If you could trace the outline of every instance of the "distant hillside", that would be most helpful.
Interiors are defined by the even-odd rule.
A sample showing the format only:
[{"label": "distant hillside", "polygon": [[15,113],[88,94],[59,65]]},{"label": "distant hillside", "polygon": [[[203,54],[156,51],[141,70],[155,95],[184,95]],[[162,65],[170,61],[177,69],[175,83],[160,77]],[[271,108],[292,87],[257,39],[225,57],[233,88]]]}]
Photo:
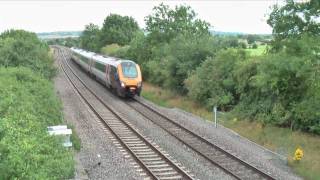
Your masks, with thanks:
[{"label": "distant hillside", "polygon": [[230,32],[216,31],[211,31],[210,29],[210,33],[213,35],[226,35],[230,36],[243,35],[247,33],[237,32]]},{"label": "distant hillside", "polygon": [[37,33],[37,36],[42,39],[55,39],[60,38],[75,37],[79,37],[81,35],[82,31],[59,31],[57,32],[47,32]]},{"label": "distant hillside", "polygon": [[[247,35],[250,33],[237,32],[233,32],[217,31],[212,30],[214,29],[209,29],[209,32],[213,35],[232,36],[243,35]],[[272,34],[256,34],[254,35],[258,35],[267,36]]]}]

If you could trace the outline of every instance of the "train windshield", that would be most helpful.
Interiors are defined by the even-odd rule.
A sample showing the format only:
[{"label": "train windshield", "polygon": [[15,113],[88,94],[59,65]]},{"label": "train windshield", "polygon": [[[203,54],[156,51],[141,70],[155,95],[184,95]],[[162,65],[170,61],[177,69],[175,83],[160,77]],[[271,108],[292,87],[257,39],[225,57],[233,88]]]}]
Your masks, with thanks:
[{"label": "train windshield", "polygon": [[131,78],[136,78],[138,75],[137,69],[135,63],[131,62],[122,62],[121,64],[122,70],[124,77]]}]

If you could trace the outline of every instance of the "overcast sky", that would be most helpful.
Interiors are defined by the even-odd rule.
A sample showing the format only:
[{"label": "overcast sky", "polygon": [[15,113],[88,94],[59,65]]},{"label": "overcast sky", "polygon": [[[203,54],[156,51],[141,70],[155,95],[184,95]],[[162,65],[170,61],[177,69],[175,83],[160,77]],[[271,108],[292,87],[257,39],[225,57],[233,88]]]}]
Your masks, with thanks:
[{"label": "overcast sky", "polygon": [[[18,29],[23,29],[35,32],[68,31],[72,31],[83,30],[85,25],[89,23],[94,23],[101,27],[105,17],[111,13],[116,13],[122,15],[132,16],[138,23],[141,28],[145,27],[144,17],[150,14],[154,6],[159,5],[162,1],[82,1],[80,1],[16,1],[0,2],[0,32],[11,28]],[[163,1],[163,2],[171,7],[182,4],[188,5],[192,7],[198,15],[199,18],[210,23],[216,31],[240,32],[249,33],[271,33],[271,29],[266,22],[267,14],[270,13],[270,6],[283,1],[281,0],[228,0],[222,1],[214,0],[212,1]]]}]

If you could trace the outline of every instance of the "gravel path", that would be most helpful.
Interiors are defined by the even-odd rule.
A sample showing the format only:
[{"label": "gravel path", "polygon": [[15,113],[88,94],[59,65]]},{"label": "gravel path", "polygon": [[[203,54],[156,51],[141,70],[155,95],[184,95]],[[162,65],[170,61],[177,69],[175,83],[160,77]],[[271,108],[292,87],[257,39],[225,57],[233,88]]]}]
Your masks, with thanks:
[{"label": "gravel path", "polygon": [[62,101],[64,117],[68,124],[72,124],[81,140],[81,150],[77,153],[75,158],[77,163],[75,175],[75,179],[142,179],[139,174],[132,165],[132,160],[129,158],[125,158],[121,151],[115,147],[110,139],[109,140],[110,135],[107,130],[105,130],[93,113],[81,99],[79,95],[75,92],[61,71],[59,70],[58,74],[55,79],[55,85],[56,91]]}]

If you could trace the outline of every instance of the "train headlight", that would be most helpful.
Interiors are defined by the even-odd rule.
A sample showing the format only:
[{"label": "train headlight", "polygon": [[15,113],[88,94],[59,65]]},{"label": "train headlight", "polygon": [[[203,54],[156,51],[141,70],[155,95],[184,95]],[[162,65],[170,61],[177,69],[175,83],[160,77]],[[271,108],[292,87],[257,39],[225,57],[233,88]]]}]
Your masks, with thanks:
[{"label": "train headlight", "polygon": [[137,87],[141,87],[142,86],[142,82],[140,82],[142,81],[138,82]]},{"label": "train headlight", "polygon": [[121,82],[121,87],[124,88],[125,88],[125,83],[123,82]]}]

